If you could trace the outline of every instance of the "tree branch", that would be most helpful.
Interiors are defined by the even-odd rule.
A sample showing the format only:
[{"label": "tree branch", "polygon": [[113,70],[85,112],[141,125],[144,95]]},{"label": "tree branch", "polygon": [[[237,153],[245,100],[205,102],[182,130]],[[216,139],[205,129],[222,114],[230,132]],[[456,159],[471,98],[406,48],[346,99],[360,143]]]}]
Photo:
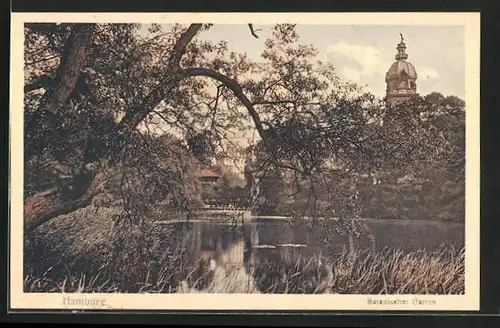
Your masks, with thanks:
[{"label": "tree branch", "polygon": [[212,70],[203,68],[188,68],[183,70],[183,74],[185,77],[202,76],[209,77],[217,80],[222,83],[234,93],[234,94],[241,102],[246,108],[250,115],[261,138],[267,142],[268,139],[260,118],[252,103],[246,96],[243,92],[241,86],[234,80],[222,74]]},{"label": "tree branch", "polygon": [[174,46],[173,51],[168,60],[169,64],[169,74],[163,83],[150,93],[146,97],[140,101],[138,106],[129,110],[120,122],[120,133],[126,134],[132,132],[135,128],[157,105],[161,100],[165,98],[169,91],[176,87],[177,83],[183,79],[180,63],[182,57],[185,52],[188,45],[201,28],[203,24],[191,24],[187,30],[183,33]]},{"label": "tree branch", "polygon": [[54,55],[52,56],[46,57],[38,59],[39,60],[33,60],[35,61],[25,63],[25,66],[30,66],[38,63],[47,61],[55,59],[59,57],[58,55]]},{"label": "tree branch", "polygon": [[191,24],[185,32],[181,36],[174,46],[173,53],[170,58],[170,65],[179,66],[182,55],[184,54],[187,46],[202,27],[202,24]]},{"label": "tree branch", "polygon": [[42,75],[34,80],[33,82],[29,83],[24,86],[24,92],[26,93],[42,88],[47,88],[51,83],[52,79],[47,75]]},{"label": "tree branch", "polygon": [[251,35],[255,37],[255,38],[259,38],[259,36],[254,32],[260,31],[260,29],[254,30],[253,25],[254,24],[248,24],[249,28],[251,32]]}]

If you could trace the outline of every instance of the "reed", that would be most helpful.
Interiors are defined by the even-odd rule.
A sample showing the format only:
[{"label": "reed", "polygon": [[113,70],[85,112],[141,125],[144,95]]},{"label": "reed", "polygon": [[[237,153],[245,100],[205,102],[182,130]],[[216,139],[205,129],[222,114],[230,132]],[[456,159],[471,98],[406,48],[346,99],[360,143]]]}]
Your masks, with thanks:
[{"label": "reed", "polygon": [[123,275],[104,267],[90,274],[83,271],[67,271],[57,276],[44,274],[38,276],[27,274],[24,280],[25,292],[63,292],[136,293],[215,292],[306,294],[319,293],[354,294],[464,294],[464,250],[455,250],[445,247],[431,252],[424,250],[406,253],[401,250],[387,249],[377,253],[359,252],[352,254],[345,252],[330,261],[334,272],[331,280],[325,280],[329,273],[312,261],[298,260],[294,263],[285,265],[281,263],[263,263],[252,269],[252,279],[241,279],[242,274],[249,277],[248,273],[241,273],[239,269],[219,274],[219,279],[214,279],[215,272],[203,269],[204,263],[199,263],[189,268],[181,268],[179,258],[173,259],[159,267],[150,261],[142,266],[146,270],[136,270],[131,262],[128,266],[124,262],[119,270],[129,274]]},{"label": "reed", "polygon": [[385,249],[376,253],[365,251],[352,254],[345,252],[333,261],[336,274],[331,284],[333,293],[348,294],[463,294],[465,287],[465,252],[464,248],[458,250],[449,245],[444,245],[431,252],[424,249],[406,253],[398,249]]}]

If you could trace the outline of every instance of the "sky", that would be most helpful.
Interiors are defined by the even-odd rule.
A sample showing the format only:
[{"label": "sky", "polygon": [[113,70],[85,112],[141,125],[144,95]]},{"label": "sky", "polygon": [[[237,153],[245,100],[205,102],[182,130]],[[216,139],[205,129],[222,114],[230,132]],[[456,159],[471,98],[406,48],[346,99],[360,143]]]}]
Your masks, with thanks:
[{"label": "sky", "polygon": [[[314,45],[319,51],[319,59],[328,61],[336,67],[338,73],[343,79],[353,81],[365,86],[367,90],[382,98],[385,94],[385,75],[391,64],[395,61],[396,47],[400,40],[399,32],[403,33],[405,42],[407,46],[408,60],[415,66],[418,75],[417,84],[417,92],[423,95],[436,91],[446,95],[454,95],[463,99],[465,95],[465,55],[464,28],[460,26],[423,26],[409,25],[405,26],[389,25],[297,25],[296,30],[300,38],[298,42]],[[230,50],[240,53],[247,53],[253,60],[259,60],[266,39],[271,33],[272,25],[253,25],[258,31],[259,39],[252,37],[246,24],[240,25],[215,25],[209,30],[202,33],[197,37],[201,39],[215,41],[226,40]]]},{"label": "sky", "polygon": [[[417,82],[417,93],[424,95],[434,92],[439,92],[446,96],[453,95],[465,99],[465,56],[464,27],[440,25],[408,25],[404,26],[392,25],[296,25],[300,43],[313,45],[319,52],[318,59],[329,62],[334,65],[340,77],[346,81],[354,81],[379,98],[384,98],[386,89],[385,75],[390,66],[395,62],[396,48],[402,32],[407,47],[408,61],[414,65],[418,75]],[[255,25],[259,39],[252,37],[247,24],[235,25],[215,24],[212,28],[199,34],[196,38],[216,42],[226,40],[230,51],[247,54],[252,60],[259,61],[266,39],[271,36],[273,25]],[[233,140],[254,140],[256,135],[236,132]],[[140,33],[146,34],[148,26],[144,25]],[[172,25],[164,25],[164,30],[169,30]]]}]

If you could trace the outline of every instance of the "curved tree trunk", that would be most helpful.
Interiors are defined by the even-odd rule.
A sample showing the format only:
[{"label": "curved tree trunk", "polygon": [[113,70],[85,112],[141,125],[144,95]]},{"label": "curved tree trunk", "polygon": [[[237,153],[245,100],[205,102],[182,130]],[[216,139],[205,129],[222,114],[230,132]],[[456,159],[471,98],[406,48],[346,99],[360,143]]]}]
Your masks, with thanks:
[{"label": "curved tree trunk", "polygon": [[89,172],[81,179],[75,182],[73,187],[76,191],[72,196],[59,188],[52,188],[35,194],[28,197],[24,200],[24,230],[28,234],[39,226],[57,216],[69,213],[80,208],[87,207],[95,196],[103,192],[103,185],[105,181],[102,173]]}]

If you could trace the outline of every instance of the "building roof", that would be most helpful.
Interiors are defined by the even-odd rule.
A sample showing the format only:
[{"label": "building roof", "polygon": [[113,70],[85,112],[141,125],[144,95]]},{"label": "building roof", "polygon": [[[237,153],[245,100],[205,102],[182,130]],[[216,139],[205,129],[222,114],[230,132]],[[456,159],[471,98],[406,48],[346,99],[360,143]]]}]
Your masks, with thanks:
[{"label": "building roof", "polygon": [[204,170],[201,170],[198,176],[201,177],[211,177],[215,178],[215,177],[219,178],[220,176],[220,175],[212,171],[207,169],[202,169]]},{"label": "building roof", "polygon": [[386,80],[395,79],[402,77],[403,75],[407,75],[408,77],[412,79],[416,79],[417,75],[415,67],[409,62],[405,60],[399,60],[395,62],[394,62],[389,69],[386,75]]}]

